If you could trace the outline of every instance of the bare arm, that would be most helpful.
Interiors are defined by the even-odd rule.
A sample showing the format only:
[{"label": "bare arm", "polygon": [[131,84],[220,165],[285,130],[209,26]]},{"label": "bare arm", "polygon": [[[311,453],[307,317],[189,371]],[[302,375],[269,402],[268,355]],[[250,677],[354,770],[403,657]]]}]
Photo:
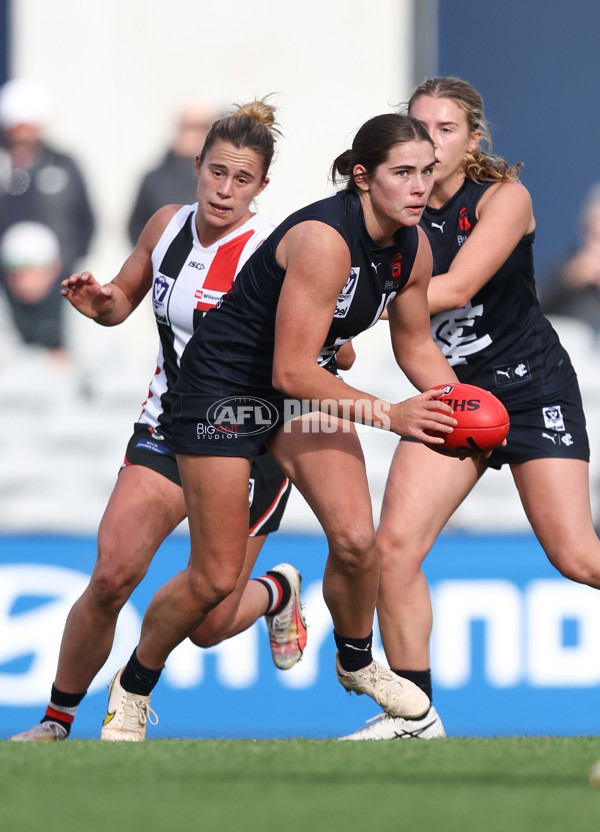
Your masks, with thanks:
[{"label": "bare arm", "polygon": [[442,384],[457,381],[457,377],[441,351],[432,339],[431,332],[427,292],[431,277],[432,261],[431,249],[423,231],[419,228],[419,246],[409,281],[403,290],[388,306],[388,316],[394,354],[398,364],[412,384],[421,391]]},{"label": "bare arm", "polygon": [[113,280],[102,286],[88,270],[78,274],[74,274],[62,282],[61,294],[82,314],[105,326],[112,326],[122,323],[135,309],[149,290],[152,284],[153,271],[151,258],[152,252],[167,224],[180,206],[170,205],[161,209],[153,215],[144,228],[135,247]]},{"label": "bare arm", "polygon": [[524,186],[516,182],[502,182],[490,188],[482,197],[478,206],[478,221],[472,232],[455,257],[447,273],[433,277],[428,290],[430,314],[434,315],[442,311],[463,307],[499,269],[524,235],[534,230],[535,226],[530,195]]},{"label": "bare arm", "polygon": [[[273,374],[273,386],[294,398],[343,403],[345,417],[357,422],[389,429],[396,433],[431,441],[423,429],[449,431],[455,423],[449,407],[433,400],[433,393],[426,393],[399,403],[391,404],[352,387],[317,364],[317,359],[330,327],[338,297],[348,278],[351,264],[347,245],[338,233],[323,223],[308,221],[293,227],[284,237],[277,248],[277,260],[286,273],[277,309]],[[429,317],[425,314],[425,331],[429,334]],[[455,377],[450,370],[450,380]]]},{"label": "bare arm", "polygon": [[339,370],[350,370],[356,359],[356,354],[352,342],[349,341],[341,346],[337,353],[337,364]]}]

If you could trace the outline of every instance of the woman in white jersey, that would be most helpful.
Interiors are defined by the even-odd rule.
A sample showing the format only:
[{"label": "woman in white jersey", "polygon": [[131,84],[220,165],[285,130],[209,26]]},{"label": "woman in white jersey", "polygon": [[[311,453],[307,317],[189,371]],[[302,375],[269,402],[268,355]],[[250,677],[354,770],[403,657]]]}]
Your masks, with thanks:
[{"label": "woman in white jersey", "polygon": [[[11,739],[21,741],[53,741],[67,739],[79,703],[110,654],[118,614],[143,577],[160,544],[187,515],[175,457],[169,444],[171,396],[179,371],[179,360],[186,344],[206,313],[230,287],[239,269],[274,228],[250,210],[251,203],[267,185],[277,131],[274,108],[263,100],[238,107],[233,114],[214,123],[196,160],[198,202],[192,206],[168,205],[154,213],[142,232],[135,248],[111,283],[100,285],[89,271],[74,275],[63,282],[63,294],[78,311],[106,327],[122,323],[151,291],[160,340],[157,367],[99,529],[97,561],[89,585],[70,611],[63,635],[57,671],[49,704],[41,723]],[[291,485],[272,458],[266,454],[253,464],[250,476],[250,527],[245,563],[235,590],[191,637],[199,646],[209,646],[244,630],[261,616],[266,614],[273,660],[280,669],[288,669],[300,659],[307,639],[300,601],[300,576],[294,567],[284,563],[254,581],[248,578],[268,532],[278,529]]]}]

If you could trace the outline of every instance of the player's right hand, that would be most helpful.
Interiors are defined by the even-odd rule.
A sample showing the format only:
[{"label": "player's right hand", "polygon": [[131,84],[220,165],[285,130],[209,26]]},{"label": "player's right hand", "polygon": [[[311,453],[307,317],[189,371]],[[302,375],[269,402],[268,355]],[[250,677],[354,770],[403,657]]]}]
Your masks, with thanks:
[{"label": "player's right hand", "polygon": [[75,273],[61,283],[61,294],[83,315],[95,319],[107,314],[115,303],[115,293],[113,284],[100,285],[90,271],[85,271],[80,274]]}]

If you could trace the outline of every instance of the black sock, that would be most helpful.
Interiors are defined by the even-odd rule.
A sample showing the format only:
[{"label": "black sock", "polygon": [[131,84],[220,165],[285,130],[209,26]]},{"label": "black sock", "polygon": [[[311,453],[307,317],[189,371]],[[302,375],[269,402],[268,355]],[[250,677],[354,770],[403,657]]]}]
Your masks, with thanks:
[{"label": "black sock", "polygon": [[121,675],[120,684],[126,691],[146,696],[150,694],[157,683],[162,672],[162,668],[158,670],[148,669],[140,663],[137,658],[135,649],[130,658]]},{"label": "black sock", "polygon": [[341,636],[334,632],[334,638],[338,651],[340,664],[344,670],[351,672],[355,671],[367,666],[373,661],[372,654],[372,632],[367,638],[352,638]]},{"label": "black sock", "polygon": [[86,692],[75,694],[66,693],[61,691],[53,684],[51,691],[51,697],[44,716],[40,723],[51,721],[56,722],[63,726],[69,735],[71,728],[78,706],[84,697]]},{"label": "black sock", "polygon": [[411,681],[424,691],[431,702],[432,700],[432,688],[431,669],[418,671],[412,670],[402,670],[392,668],[393,672],[398,675]]}]

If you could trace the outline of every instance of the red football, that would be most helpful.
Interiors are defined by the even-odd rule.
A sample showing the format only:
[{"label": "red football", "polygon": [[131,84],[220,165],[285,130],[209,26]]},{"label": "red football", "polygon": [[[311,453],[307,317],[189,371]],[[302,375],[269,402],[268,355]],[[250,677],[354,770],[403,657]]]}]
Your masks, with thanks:
[{"label": "red football", "polygon": [[440,394],[436,398],[451,406],[458,423],[451,434],[443,434],[427,430],[428,435],[445,436],[444,444],[427,446],[442,454],[454,457],[466,457],[489,451],[502,444],[509,430],[509,418],[505,407],[493,394],[486,390],[470,384],[457,383],[439,386]]}]

